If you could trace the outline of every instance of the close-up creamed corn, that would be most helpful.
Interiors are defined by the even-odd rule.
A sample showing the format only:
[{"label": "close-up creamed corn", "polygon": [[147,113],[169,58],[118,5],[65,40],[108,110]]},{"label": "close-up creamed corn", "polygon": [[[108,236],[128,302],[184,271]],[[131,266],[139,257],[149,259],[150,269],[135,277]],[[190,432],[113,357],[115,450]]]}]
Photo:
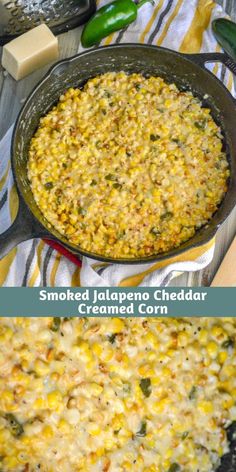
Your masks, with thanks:
[{"label": "close-up creamed corn", "polygon": [[208,108],[202,106],[201,101],[188,91],[180,91],[175,84],[168,84],[160,77],[145,77],[140,74],[129,74],[112,72],[90,79],[82,89],[68,89],[54,108],[41,119],[39,127],[31,141],[29,152],[28,175],[35,201],[46,219],[64,236],[72,243],[89,252],[113,258],[133,258],[162,253],[176,247],[193,236],[198,228],[206,224],[217,209],[227,189],[227,180],[229,173],[226,155],[222,148],[222,137],[220,129],[213,119]]},{"label": "close-up creamed corn", "polygon": [[228,451],[226,429],[236,418],[236,318],[184,318],[180,319],[144,318],[123,319],[117,318],[1,318],[0,323],[0,470],[4,472],[128,472],[214,472],[220,463],[220,457]]}]

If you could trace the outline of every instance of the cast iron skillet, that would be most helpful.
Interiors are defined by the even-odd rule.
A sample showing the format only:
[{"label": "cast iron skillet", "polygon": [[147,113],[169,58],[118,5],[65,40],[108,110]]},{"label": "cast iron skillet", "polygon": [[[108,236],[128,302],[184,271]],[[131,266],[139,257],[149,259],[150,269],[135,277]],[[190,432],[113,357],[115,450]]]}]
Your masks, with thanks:
[{"label": "cast iron skillet", "polygon": [[222,456],[220,464],[216,471],[217,472],[236,472],[236,421],[232,421],[234,422],[226,429],[227,437],[229,445],[229,452]]},{"label": "cast iron skillet", "polygon": [[[236,113],[236,103],[229,92],[217,78],[204,67],[205,63],[219,61],[225,64],[232,72],[236,74],[236,66],[228,56],[218,53],[185,55],[163,48],[153,46],[134,44],[125,44],[104,47],[93,49],[60,62],[55,65],[35,88],[25,103],[16,122],[13,134],[11,153],[11,163],[19,197],[19,210],[16,218],[11,227],[0,236],[0,258],[21,242],[35,237],[46,238],[58,241],[77,255],[83,255],[103,261],[134,264],[162,260],[171,256],[175,256],[193,247],[199,246],[209,241],[215,234],[220,225],[224,222],[236,203],[236,135],[235,131]],[[210,108],[213,116],[222,128],[225,140],[225,147],[231,171],[228,191],[220,207],[207,226],[202,228],[189,240],[177,248],[159,255],[133,259],[125,258],[110,258],[87,252],[72,244],[49,224],[41,213],[34,200],[27,177],[27,163],[29,143],[39,123],[40,117],[46,114],[57,101],[61,93],[70,87],[82,87],[89,78],[110,71],[121,71],[129,73],[138,72],[147,75],[162,76],[166,81],[175,83],[181,89],[188,89],[201,98],[203,105]]]}]

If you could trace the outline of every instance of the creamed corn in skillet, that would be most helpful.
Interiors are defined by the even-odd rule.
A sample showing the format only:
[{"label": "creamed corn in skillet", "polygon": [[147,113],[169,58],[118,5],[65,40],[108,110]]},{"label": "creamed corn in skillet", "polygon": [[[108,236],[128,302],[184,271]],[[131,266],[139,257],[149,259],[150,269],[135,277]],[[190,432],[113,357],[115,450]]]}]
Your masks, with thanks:
[{"label": "creamed corn in skillet", "polygon": [[30,146],[28,168],[28,174],[34,197],[40,209],[49,222],[71,242],[90,252],[106,256],[131,258],[161,253],[176,247],[194,235],[195,231],[211,218],[226,192],[229,173],[226,156],[222,149],[222,137],[219,128],[211,117],[209,109],[201,107],[201,102],[189,92],[180,92],[174,84],[167,85],[160,77],[145,78],[139,74],[127,75],[122,72],[101,75],[88,81],[83,90],[70,88],[61,98],[58,104],[43,118]]},{"label": "creamed corn in skillet", "polygon": [[122,319],[116,318],[61,319],[39,318],[4,318],[0,322],[0,469],[4,472],[128,472],[213,472],[219,463],[219,459],[228,449],[225,429],[236,417],[236,348],[235,344],[236,322],[234,318],[165,319],[145,318]]}]

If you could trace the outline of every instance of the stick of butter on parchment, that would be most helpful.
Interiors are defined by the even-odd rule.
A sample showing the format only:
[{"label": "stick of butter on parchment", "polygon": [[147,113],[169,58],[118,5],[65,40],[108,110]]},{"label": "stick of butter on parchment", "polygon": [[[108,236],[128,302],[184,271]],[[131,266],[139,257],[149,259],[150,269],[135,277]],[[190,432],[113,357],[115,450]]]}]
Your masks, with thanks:
[{"label": "stick of butter on parchment", "polygon": [[34,71],[55,60],[58,59],[59,54],[58,47],[58,40],[51,31],[45,24],[41,24],[6,44],[3,48],[2,61],[2,65],[16,80],[20,80]]}]

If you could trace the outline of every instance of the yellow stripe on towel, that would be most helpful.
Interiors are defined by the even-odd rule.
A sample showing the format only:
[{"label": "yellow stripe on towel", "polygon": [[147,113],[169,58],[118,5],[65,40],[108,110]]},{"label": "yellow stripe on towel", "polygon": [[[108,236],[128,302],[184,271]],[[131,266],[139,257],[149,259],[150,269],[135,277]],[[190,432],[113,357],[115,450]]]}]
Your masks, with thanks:
[{"label": "yellow stripe on towel", "polygon": [[50,276],[50,286],[55,286],[55,281],[57,272],[61,259],[61,254],[57,252],[55,256],[55,261],[54,261]]},{"label": "yellow stripe on towel", "polygon": [[207,29],[210,22],[212,11],[216,4],[211,0],[199,0],[192,23],[185,36],[180,47],[179,51],[185,53],[195,53],[200,51],[202,44],[203,35],[205,30]]},{"label": "yellow stripe on towel", "polygon": [[4,186],[8,176],[8,174],[10,167],[10,160],[9,160],[6,170],[3,176],[0,180],[0,191],[2,190]]},{"label": "yellow stripe on towel", "polygon": [[15,258],[17,250],[17,248],[13,248],[0,262],[0,285],[1,287],[4,283],[7,277],[10,270],[12,264]]},{"label": "yellow stripe on towel", "polygon": [[13,185],[10,191],[9,202],[9,206],[11,218],[11,220],[12,222],[15,218],[17,214],[19,205],[19,200],[17,192],[15,185]]},{"label": "yellow stripe on towel", "polygon": [[31,276],[28,283],[28,286],[32,287],[34,286],[37,279],[40,275],[41,258],[42,252],[45,246],[45,243],[41,240],[38,245],[37,247],[36,254],[36,263]]},{"label": "yellow stripe on towel", "polygon": [[76,268],[72,276],[71,281],[71,287],[80,287],[80,267],[76,267]]}]

